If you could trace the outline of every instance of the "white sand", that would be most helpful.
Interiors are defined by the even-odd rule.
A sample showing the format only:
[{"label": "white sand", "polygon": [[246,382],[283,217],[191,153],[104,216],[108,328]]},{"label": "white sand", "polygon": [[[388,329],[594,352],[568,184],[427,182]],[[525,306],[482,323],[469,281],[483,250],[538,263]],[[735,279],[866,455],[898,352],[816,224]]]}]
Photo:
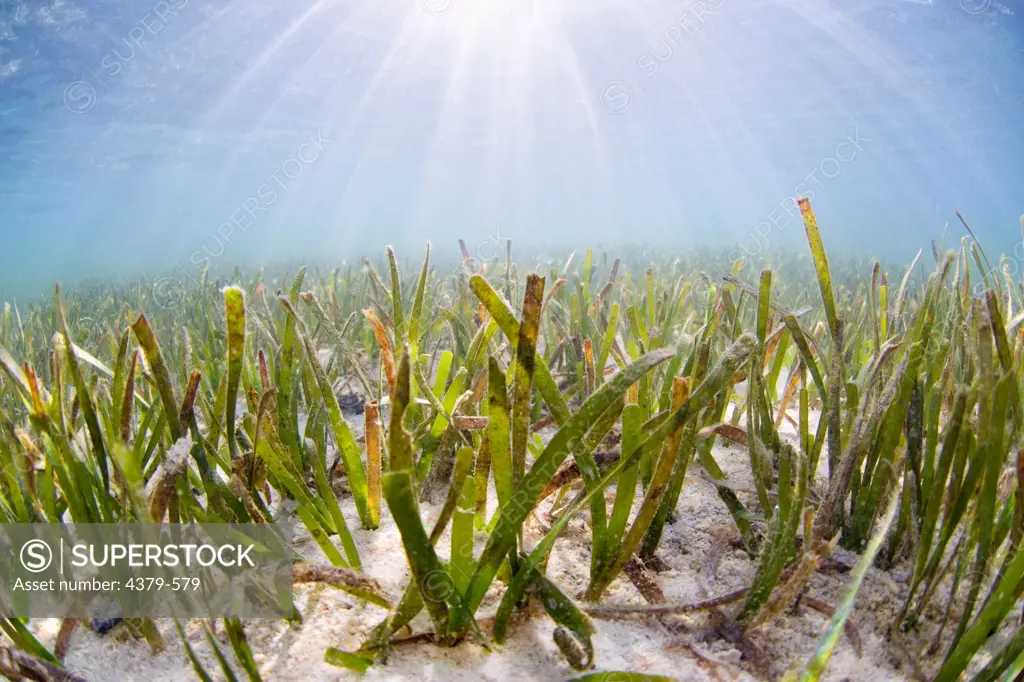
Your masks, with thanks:
[{"label": "white sand", "polygon": [[[655,575],[669,603],[692,602],[750,585],[757,565],[739,548],[736,527],[698,464],[692,464],[678,508],[678,521],[666,526],[659,555],[670,569]],[[265,680],[357,680],[360,675],[322,662],[327,646],[353,651],[385,616],[385,611],[330,588],[299,586],[295,600],[306,621],[295,627],[281,621],[251,621],[247,626],[248,637]],[[553,622],[540,610],[531,617],[517,619],[505,644],[489,654],[471,640],[447,650],[426,642],[396,646],[387,665],[375,665],[362,677],[368,680],[441,680],[448,682],[487,680],[565,680],[575,675],[552,642]],[[596,670],[628,670],[668,676],[683,680],[756,680],[735,646],[716,636],[675,635],[655,619],[595,622]],[[826,674],[826,680],[902,680],[911,672],[895,668],[909,657],[885,640],[884,631],[905,596],[906,575],[888,575],[872,568],[863,584],[852,619],[863,638],[864,658],[858,658],[846,637],[840,640]],[[170,622],[159,622],[168,650],[153,657],[144,641],[123,642],[81,628],[74,634],[66,665],[91,682],[114,680],[153,682],[196,679]],[[828,619],[821,613],[802,607],[749,636],[763,652],[773,677],[807,661]],[[353,530],[365,570],[384,585],[396,601],[409,577],[398,533],[385,508],[380,531]],[[553,551],[547,574],[569,595],[576,596],[585,588],[589,565],[589,535],[583,515],[572,521]],[[713,454],[727,474],[729,486],[742,491],[752,489],[746,450],[719,444]],[[845,591],[849,576],[835,570],[814,575],[808,595],[835,606]],[[602,604],[644,604],[634,586],[620,578],[608,589]],[[190,641],[215,679],[223,679],[200,629],[194,624],[187,629]],[[45,644],[54,644],[57,620],[33,622]],[[497,604],[501,587],[496,581],[478,614],[492,614]],[[324,561],[309,537],[296,541],[310,560]],[[917,657],[934,628],[928,624],[910,647]],[[356,515],[350,498],[342,498],[342,508],[353,529]],[[425,505],[422,510],[429,527],[440,508]],[[423,613],[413,622],[415,632],[430,630]],[[839,550],[833,556],[852,566],[857,558]],[[697,625],[705,621],[699,616],[688,622],[679,617],[664,622]],[[447,534],[438,545],[439,555],[447,556]],[[691,646],[716,664],[702,663]],[[531,539],[536,542],[541,534],[534,528]],[[740,492],[741,498],[752,503],[749,493]],[[723,609],[734,616],[735,605]],[[224,652],[232,655],[224,637]]]}]

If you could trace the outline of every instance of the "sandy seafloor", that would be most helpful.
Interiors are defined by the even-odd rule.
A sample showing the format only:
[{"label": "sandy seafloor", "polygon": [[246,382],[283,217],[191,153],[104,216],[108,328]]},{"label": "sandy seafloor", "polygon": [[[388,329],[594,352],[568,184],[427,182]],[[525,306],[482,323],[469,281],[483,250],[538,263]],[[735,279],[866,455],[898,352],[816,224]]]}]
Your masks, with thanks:
[{"label": "sandy seafloor", "polygon": [[[505,643],[489,654],[471,639],[451,649],[427,643],[396,645],[387,664],[373,666],[364,676],[323,662],[328,646],[354,651],[387,613],[331,587],[298,585],[294,596],[305,622],[291,627],[284,621],[248,621],[246,631],[265,681],[347,680],[351,679],[465,682],[480,680],[568,680],[576,675],[551,641],[554,623],[538,608],[529,618],[516,618]],[[703,617],[671,617],[663,623],[651,618],[617,621],[595,620],[595,671],[626,670],[687,680],[749,680],[779,677],[793,666],[803,666],[815,648],[828,619],[816,610],[801,606],[749,635],[763,654],[768,674],[756,674],[735,646],[719,636],[702,634]],[[740,548],[737,528],[699,464],[691,464],[673,523],[666,526],[658,555],[669,568],[655,575],[668,603],[694,602],[750,585],[757,566]],[[936,599],[920,631],[897,643],[887,641],[885,630],[905,598],[909,566],[899,565],[887,573],[871,568],[860,591],[852,618],[863,642],[863,655],[859,658],[847,636],[840,639],[823,680],[911,680],[915,674],[908,661],[920,657],[935,630],[941,601]],[[65,665],[91,682],[116,680],[154,682],[196,679],[171,622],[158,621],[168,649],[152,656],[145,641],[129,641],[79,628],[74,634]],[[396,601],[410,577],[399,536],[385,506],[380,531],[358,530],[353,501],[344,495],[340,501],[355,538],[365,571],[380,582]],[[585,589],[589,566],[589,531],[585,514],[573,519],[553,550],[547,574],[571,597]],[[718,441],[712,454],[727,474],[727,482],[749,504],[754,504],[747,450]],[[813,575],[806,595],[834,606],[840,603],[850,575],[834,568]],[[192,623],[186,633],[213,679],[224,679],[199,625]],[[620,576],[606,592],[602,604],[645,604],[633,585]],[[33,627],[46,645],[54,644],[58,620],[33,620]],[[309,536],[295,538],[301,553],[311,561],[326,562]],[[496,581],[477,615],[492,615],[504,586]],[[852,568],[858,557],[839,549],[831,555],[840,564]],[[429,528],[441,506],[423,505],[421,511]],[[423,613],[413,623],[416,633],[430,630]],[[437,546],[440,557],[448,556],[448,531]],[[823,490],[828,474],[819,466],[819,490]],[[783,436],[796,438],[791,424],[783,423]],[[535,527],[527,540],[538,541],[542,531]],[[738,605],[723,607],[726,614],[734,615]],[[493,484],[487,513],[494,511]],[[477,552],[482,548],[483,536],[477,535]],[[221,632],[226,654],[232,650]],[[550,497],[540,508],[545,511],[553,501]]]}]

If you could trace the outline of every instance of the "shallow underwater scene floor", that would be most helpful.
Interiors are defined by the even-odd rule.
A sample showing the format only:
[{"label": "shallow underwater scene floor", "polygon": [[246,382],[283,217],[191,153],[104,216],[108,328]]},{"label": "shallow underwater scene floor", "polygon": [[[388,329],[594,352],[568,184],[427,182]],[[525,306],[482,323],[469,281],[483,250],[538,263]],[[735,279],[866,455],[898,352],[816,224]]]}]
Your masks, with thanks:
[{"label": "shallow underwater scene floor", "polygon": [[931,244],[908,266],[827,257],[810,202],[800,202],[810,252],[754,263],[709,253],[518,253],[475,259],[463,245],[415,263],[387,248],[376,264],[232,273],[170,288],[168,278],[59,288],[47,304],[4,305],[0,324],[0,522],[295,522],[293,579],[298,617],[290,620],[1,619],[0,676],[28,680],[257,679],[633,680],[846,679],[1014,680],[1024,669],[1021,599],[1024,592],[1024,441],[1022,290],[1004,259],[993,264],[979,243]]}]

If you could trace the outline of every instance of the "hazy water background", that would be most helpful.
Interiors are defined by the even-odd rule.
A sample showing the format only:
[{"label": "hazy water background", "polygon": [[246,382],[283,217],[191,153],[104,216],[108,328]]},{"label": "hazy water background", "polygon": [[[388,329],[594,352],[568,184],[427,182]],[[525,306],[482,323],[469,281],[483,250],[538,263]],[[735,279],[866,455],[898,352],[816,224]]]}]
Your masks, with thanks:
[{"label": "hazy water background", "polygon": [[613,0],[232,0],[0,0],[0,298],[36,296],[58,280],[197,269],[208,258],[216,264],[276,262],[291,257],[357,258],[391,243],[419,255],[426,240],[453,253],[457,236],[473,244],[497,232],[529,245],[661,244],[676,250],[712,245],[751,253],[763,248],[802,248],[802,227],[788,213],[794,194],[811,193],[827,247],[833,251],[907,260],[948,224],[952,240],[963,234],[953,210],[961,209],[989,250],[1010,252],[1019,244],[1024,195],[1024,7],[1009,0],[777,0],[703,0],[676,2]]}]

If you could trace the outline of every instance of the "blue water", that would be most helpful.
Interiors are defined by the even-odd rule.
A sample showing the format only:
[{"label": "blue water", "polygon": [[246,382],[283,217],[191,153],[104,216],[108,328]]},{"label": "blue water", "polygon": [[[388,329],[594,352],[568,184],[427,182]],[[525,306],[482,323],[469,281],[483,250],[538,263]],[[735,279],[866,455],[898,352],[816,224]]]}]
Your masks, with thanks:
[{"label": "blue water", "polygon": [[677,250],[711,245],[753,255],[764,249],[806,248],[791,198],[810,194],[829,250],[906,261],[946,230],[948,244],[965,234],[953,212],[961,210],[990,252],[1019,252],[1024,203],[1024,7],[1009,0],[761,1],[632,2],[625,0],[210,1],[0,0],[0,298],[34,296],[61,282],[233,264],[253,264],[305,257],[355,260],[391,242],[418,255],[427,239],[454,254],[457,236],[478,244],[499,232],[520,244],[570,246],[658,243]]}]

